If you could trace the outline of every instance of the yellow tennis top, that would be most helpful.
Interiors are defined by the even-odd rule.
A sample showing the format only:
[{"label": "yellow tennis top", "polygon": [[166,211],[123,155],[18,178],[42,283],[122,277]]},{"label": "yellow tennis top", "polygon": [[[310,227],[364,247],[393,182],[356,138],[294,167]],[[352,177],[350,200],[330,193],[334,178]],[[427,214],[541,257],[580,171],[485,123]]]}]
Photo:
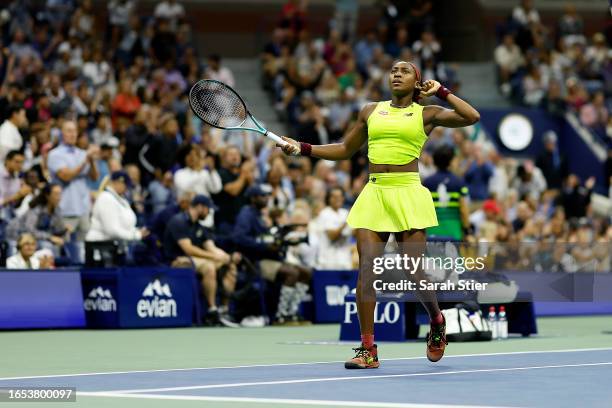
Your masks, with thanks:
[{"label": "yellow tennis top", "polygon": [[370,162],[376,164],[385,164],[400,165],[405,164],[420,156],[422,148],[427,139],[423,124],[423,106],[415,102],[405,108],[391,107],[391,101],[383,101],[378,103],[376,107],[367,119],[368,133],[368,157]]}]

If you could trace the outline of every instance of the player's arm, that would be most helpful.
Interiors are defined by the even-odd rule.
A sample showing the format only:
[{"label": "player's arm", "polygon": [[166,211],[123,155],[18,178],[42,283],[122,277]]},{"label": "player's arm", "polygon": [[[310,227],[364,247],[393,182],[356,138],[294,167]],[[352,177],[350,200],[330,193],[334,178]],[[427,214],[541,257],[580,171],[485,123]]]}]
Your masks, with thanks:
[{"label": "player's arm", "polygon": [[[457,96],[450,93],[446,89],[447,94],[446,99],[452,109],[448,109],[435,105],[425,106],[423,113],[423,119],[426,132],[428,134],[435,126],[441,126],[451,128],[464,127],[474,124],[480,120],[480,115],[478,111],[468,103]],[[436,81],[430,80],[425,82],[421,91],[421,96],[428,97],[437,94],[442,85]]]},{"label": "player's arm", "polygon": [[[359,114],[356,122],[348,132],[342,142],[333,144],[317,145],[311,147],[311,156],[327,160],[331,160],[335,161],[348,159],[356,153],[367,140],[367,119],[372,112],[376,108],[376,103],[369,103],[362,108]],[[288,137],[282,137],[289,144],[282,147],[284,153],[290,155],[301,155],[301,150],[300,143]]]}]

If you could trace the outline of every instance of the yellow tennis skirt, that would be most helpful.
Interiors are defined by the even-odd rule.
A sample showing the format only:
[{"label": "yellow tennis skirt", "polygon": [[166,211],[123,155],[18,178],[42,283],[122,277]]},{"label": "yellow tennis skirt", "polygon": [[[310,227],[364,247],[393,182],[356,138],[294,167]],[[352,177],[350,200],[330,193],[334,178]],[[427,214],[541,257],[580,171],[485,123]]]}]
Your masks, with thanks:
[{"label": "yellow tennis skirt", "polygon": [[430,191],[421,184],[420,177],[417,172],[399,172],[395,173],[370,173],[368,182],[352,207],[348,216],[347,223],[353,228],[362,228],[378,232],[397,232],[415,229],[423,229],[438,225],[435,208]]}]

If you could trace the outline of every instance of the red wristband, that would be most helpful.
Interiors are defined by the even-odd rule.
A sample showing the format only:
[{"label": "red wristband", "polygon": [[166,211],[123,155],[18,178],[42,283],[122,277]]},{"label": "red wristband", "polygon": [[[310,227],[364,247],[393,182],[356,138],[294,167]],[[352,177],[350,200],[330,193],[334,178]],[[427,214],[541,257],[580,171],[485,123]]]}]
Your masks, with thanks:
[{"label": "red wristband", "polygon": [[437,90],[436,95],[439,98],[443,100],[447,100],[448,95],[451,94],[451,91],[447,88],[443,86],[439,86],[441,87]]},{"label": "red wristband", "polygon": [[300,155],[303,156],[311,156],[312,146],[312,145],[308,143],[300,142]]}]

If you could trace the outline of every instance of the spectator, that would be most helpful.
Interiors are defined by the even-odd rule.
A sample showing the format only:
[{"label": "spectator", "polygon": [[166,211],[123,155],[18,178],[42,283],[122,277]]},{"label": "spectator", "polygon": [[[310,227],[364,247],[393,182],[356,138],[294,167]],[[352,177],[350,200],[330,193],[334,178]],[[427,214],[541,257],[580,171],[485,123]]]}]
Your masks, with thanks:
[{"label": "spectator", "polygon": [[128,77],[126,77],[121,80],[119,87],[119,91],[112,103],[112,109],[113,123],[116,128],[119,124],[119,121],[123,120],[127,121],[133,119],[140,107],[141,103],[140,98],[134,93],[132,80]]},{"label": "spectator", "polygon": [[216,54],[211,54],[208,59],[208,66],[204,73],[205,78],[213,79],[225,83],[233,88],[235,86],[235,82],[234,77],[230,69],[226,67],[221,65],[221,57]]},{"label": "spectator", "polygon": [[175,33],[172,32],[169,20],[165,18],[157,18],[156,30],[150,44],[153,54],[159,65],[165,65],[167,61],[174,61],[176,58],[176,53],[177,39]]},{"label": "spectator", "polygon": [[603,91],[597,91],[593,96],[590,103],[588,103],[580,108],[580,119],[583,125],[589,128],[603,132],[608,122],[608,110],[605,104],[605,96]]},{"label": "spectator", "polygon": [[87,60],[83,65],[82,75],[86,77],[94,88],[98,88],[108,84],[112,77],[112,69],[108,63],[104,59],[103,51],[100,44],[93,50],[92,58]]},{"label": "spectator", "polygon": [[369,65],[372,61],[374,53],[374,49],[382,47],[380,43],[377,38],[375,30],[371,30],[366,33],[365,38],[361,39],[355,46],[355,54],[356,58],[357,66],[361,74],[363,75],[367,73],[367,69]]},{"label": "spectator", "polygon": [[493,175],[493,167],[490,162],[486,161],[480,148],[477,148],[474,153],[474,157],[469,165],[464,177],[469,189],[470,197],[474,200],[485,200],[488,196],[488,186],[489,180]]},{"label": "spectator", "polygon": [[547,92],[546,98],[543,102],[543,106],[547,112],[554,116],[558,117],[562,117],[565,113],[567,109],[566,103],[563,97],[561,86],[559,82],[555,80],[551,80]]},{"label": "spectator", "polygon": [[53,181],[59,184],[64,188],[60,205],[60,210],[65,222],[76,235],[77,242],[83,243],[90,225],[89,214],[91,207],[90,194],[86,179],[97,180],[98,174],[95,159],[100,149],[94,144],[86,151],[75,146],[77,139],[77,133],[76,124],[72,121],[64,121],[61,128],[62,132],[62,143],[57,147],[49,152],[48,161],[48,166]]},{"label": "spectator", "polygon": [[218,231],[225,233],[229,232],[234,224],[240,210],[247,201],[245,194],[246,189],[255,182],[255,164],[250,160],[243,161],[240,152],[237,147],[229,145],[221,155],[221,166],[219,173],[223,186],[222,191],[213,197],[216,202],[223,203],[218,212],[215,219]]},{"label": "spectator", "polygon": [[527,75],[523,78],[522,85],[524,94],[523,101],[526,105],[533,106],[538,106],[542,101],[546,92],[547,86],[547,78],[543,76],[538,66],[532,65],[527,68]]},{"label": "spectator", "polygon": [[161,177],[164,172],[171,169],[174,166],[176,154],[179,147],[179,126],[177,121],[173,115],[167,115],[161,119],[161,134],[155,135],[146,142],[139,154],[143,167],[154,174],[157,178]]},{"label": "spectator", "polygon": [[515,43],[513,34],[508,33],[503,36],[503,42],[497,46],[494,52],[494,58],[499,70],[500,81],[502,94],[506,96],[510,96],[511,88],[510,81],[517,72],[519,68],[524,65],[525,61],[519,47]]},{"label": "spectator", "polygon": [[469,229],[470,224],[469,219],[469,211],[467,199],[468,195],[468,188],[461,178],[451,173],[450,167],[454,157],[454,152],[452,147],[447,145],[442,145],[434,152],[433,159],[435,166],[437,169],[436,173],[424,180],[423,185],[430,190],[433,198],[439,225],[428,229],[427,234],[429,235],[454,239],[461,240]]},{"label": "spectator", "polygon": [[513,186],[518,192],[520,197],[526,196],[536,201],[547,188],[546,181],[540,169],[534,165],[532,161],[528,160],[517,168],[517,175]]},{"label": "spectator", "polygon": [[93,207],[91,219],[91,227],[88,232],[86,238],[87,241],[108,241],[113,240],[136,241],[140,240],[148,235],[148,230],[144,228],[139,229],[136,227],[137,221],[136,215],[127,200],[124,196],[128,189],[132,187],[132,183],[127,173],[123,171],[115,171],[110,177],[110,181],[103,191],[97,198]]},{"label": "spectator", "polygon": [[23,145],[23,139],[20,133],[19,129],[22,128],[28,124],[25,107],[18,105],[10,105],[7,111],[7,118],[0,127],[0,165],[4,162],[8,153],[13,150],[20,150]]},{"label": "spectator", "polygon": [[308,290],[310,278],[310,271],[305,267],[291,264],[284,262],[280,255],[281,248],[278,242],[273,239],[271,232],[272,222],[267,207],[270,192],[258,184],[248,188],[247,195],[250,199],[250,204],[243,207],[238,215],[233,235],[234,241],[241,252],[250,258],[259,261],[262,277],[271,282],[279,281],[282,285],[276,315],[276,323],[283,324],[299,321],[298,310],[300,304],[305,297]]},{"label": "spectator", "polygon": [[51,250],[55,257],[59,257],[68,234],[69,230],[63,220],[59,206],[62,195],[62,188],[59,184],[49,183],[42,190],[30,203],[28,211],[21,217],[13,219],[9,224],[7,230],[7,237],[11,240],[16,240],[19,235],[26,233],[30,234],[38,241],[38,245],[43,248]]},{"label": "spectator", "polygon": [[179,163],[183,168],[179,169],[174,175],[174,184],[176,188],[177,195],[181,195],[187,192],[204,195],[208,197],[221,191],[223,186],[221,178],[214,167],[214,160],[207,160],[205,153],[198,145],[192,144],[183,146],[177,154]]},{"label": "spectator", "polygon": [[519,201],[517,208],[517,215],[515,220],[513,220],[512,225],[514,232],[518,232],[522,230],[533,215],[533,212],[526,201]]},{"label": "spectator", "polygon": [[[14,150],[7,153],[5,162],[0,167],[0,203],[2,207],[12,208],[18,204],[21,200],[31,192],[31,187],[24,183],[20,175],[24,162],[24,155],[19,151]],[[6,214],[1,218],[5,218]]]},{"label": "spectator", "polygon": [[583,187],[580,183],[580,179],[574,174],[570,174],[568,176],[560,198],[560,202],[564,209],[567,219],[586,217],[590,203],[592,191],[595,184],[595,177],[590,177],[585,183]]},{"label": "spectator", "polygon": [[291,184],[286,177],[287,169],[285,162],[279,158],[273,161],[266,178],[267,184],[271,190],[270,199],[268,205],[271,210],[280,210],[285,211],[293,208],[294,198]]},{"label": "spectator", "polygon": [[415,42],[412,47],[414,53],[419,59],[423,61],[429,59],[436,61],[438,61],[439,55],[441,51],[441,47],[435,36],[433,32],[429,31],[424,31],[421,35],[421,39],[416,41]]},{"label": "spectator", "polygon": [[33,270],[50,268],[53,262],[52,258],[48,256],[44,256],[39,259],[35,255],[37,242],[32,234],[26,233],[20,236],[17,242],[18,253],[10,257],[6,261],[6,265],[7,269],[26,269]]},{"label": "spectator", "polygon": [[518,5],[513,9],[512,16],[513,20],[522,26],[526,27],[532,24],[536,24],[540,22],[540,17],[538,12],[533,6],[533,0],[521,0],[520,5]]},{"label": "spectator", "polygon": [[101,112],[96,121],[96,126],[91,132],[91,141],[95,144],[101,146],[106,143],[110,145],[118,141],[114,136],[112,130],[112,124],[110,118],[108,114],[104,112]]},{"label": "spectator", "polygon": [[558,27],[558,31],[559,35],[566,45],[570,45],[577,42],[582,43],[586,42],[584,35],[584,24],[582,18],[577,14],[576,7],[572,4],[567,4],[565,7],[565,11],[559,20]]},{"label": "spectator", "polygon": [[175,194],[173,190],[173,177],[172,172],[168,171],[164,173],[161,181],[156,179],[149,183],[148,190],[149,203],[152,207],[152,215],[154,216],[161,212],[165,208],[173,202],[175,198]]},{"label": "spectator", "polygon": [[88,187],[93,191],[98,191],[105,178],[107,178],[114,169],[111,169],[113,156],[113,149],[118,146],[114,144],[117,143],[115,138],[115,141],[111,140],[105,142],[100,146],[100,150],[99,157],[95,161],[98,172],[98,176],[96,180],[87,180]]},{"label": "spectator", "polygon": [[24,184],[30,187],[31,192],[22,199],[20,205],[15,211],[15,216],[20,217],[26,213],[30,207],[30,203],[36,196],[40,194],[41,188],[45,186],[45,182],[41,182],[39,173],[36,168],[31,167],[30,169],[25,172],[24,180]]},{"label": "spectator", "polygon": [[562,185],[563,180],[567,174],[567,163],[565,157],[561,154],[557,145],[557,136],[553,131],[549,131],[543,134],[544,150],[538,157],[536,161],[536,166],[540,168],[546,180],[547,185],[549,189],[560,190]]},{"label": "spectator", "polygon": [[[168,222],[163,240],[167,258],[172,260],[172,266],[193,266],[202,279],[202,287],[208,306],[208,312],[206,316],[206,323],[210,325],[222,324],[228,326],[235,326],[227,311],[229,297],[235,288],[237,273],[237,265],[241,260],[241,255],[235,252],[230,255],[216,246],[210,234],[200,223],[207,217],[209,209],[216,209],[209,197],[198,195],[193,198],[187,211],[176,214]],[[223,308],[217,308],[217,299],[218,276],[222,276],[222,282],[223,290],[226,295],[222,300]]]},{"label": "spectator", "polygon": [[326,207],[322,210],[314,221],[316,226],[317,234],[316,240],[317,244],[317,248],[315,268],[325,270],[347,270],[352,269],[352,246],[351,239],[353,232],[346,222],[348,215],[348,210],[343,207],[345,199],[343,190],[339,186],[331,189],[327,192],[326,203]]},{"label": "spectator", "polygon": [[185,14],[185,10],[182,4],[179,3],[175,0],[164,0],[157,4],[155,8],[154,14],[156,18],[161,18],[169,20],[172,28],[174,30],[176,29],[178,21],[184,18]]}]

